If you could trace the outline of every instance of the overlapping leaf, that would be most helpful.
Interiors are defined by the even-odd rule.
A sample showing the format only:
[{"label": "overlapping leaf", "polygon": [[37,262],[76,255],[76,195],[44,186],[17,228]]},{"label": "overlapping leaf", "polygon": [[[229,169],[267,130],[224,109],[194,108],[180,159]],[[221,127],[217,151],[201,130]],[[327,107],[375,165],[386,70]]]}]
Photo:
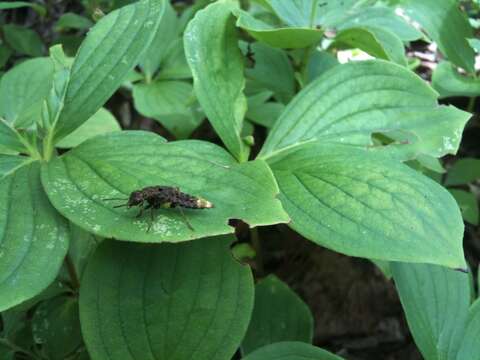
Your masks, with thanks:
[{"label": "overlapping leaf", "polygon": [[253,306],[253,279],[249,268],[238,263],[232,258],[229,248],[232,237],[217,237],[179,244],[152,245],[112,242],[103,242],[87,266],[80,293],[80,311],[82,330],[92,360],[116,359],[129,360],[137,359],[148,360],[224,360],[232,357],[245,333]]},{"label": "overlapping leaf", "polygon": [[285,209],[292,219],[291,228],[317,243],[348,255],[384,260],[419,262],[441,264],[454,268],[465,267],[462,244],[464,227],[460,212],[455,201],[449,193],[435,182],[389,157],[356,147],[313,142],[284,151],[268,160],[280,187],[280,198]]},{"label": "overlapping leaf", "polygon": [[480,332],[480,300],[477,299],[472,305],[469,310],[468,320],[466,326],[465,332],[457,355],[455,359],[458,360],[480,360],[480,343],[478,340],[478,335]]},{"label": "overlapping leaf", "polygon": [[281,342],[269,345],[268,345],[255,351],[242,360],[342,360],[342,358],[322,349],[313,346],[309,344],[298,342]]},{"label": "overlapping leaf", "polygon": [[19,168],[14,172],[0,180],[0,311],[7,309],[22,302],[39,293],[49,285],[56,277],[68,248],[68,234],[65,220],[51,206],[41,186],[39,171],[41,166],[37,163],[32,163]]},{"label": "overlapping leaf", "polygon": [[372,133],[383,133],[395,139],[399,137],[402,141],[404,148],[419,154],[426,154],[438,157],[450,153],[455,153],[458,148],[463,128],[470,115],[453,107],[437,106],[437,95],[422,79],[403,67],[378,60],[350,63],[332,68],[302,90],[288,106],[273,128],[259,156],[264,157],[288,147],[315,140],[370,145]]},{"label": "overlapping leaf", "polygon": [[443,54],[453,63],[471,73],[474,73],[474,52],[468,43],[467,38],[473,38],[473,31],[466,16],[460,11],[457,0],[425,0],[421,1],[409,0],[400,4],[405,10],[408,16],[419,23],[423,27],[427,33],[438,45]]},{"label": "overlapping leaf", "polygon": [[243,57],[237,44],[238,39],[231,11],[237,8],[233,2],[221,1],[210,5],[196,14],[194,19],[190,22],[185,32],[184,39],[186,57],[192,71],[194,80],[194,87],[197,98],[212,125],[230,152],[240,161],[245,161],[248,157],[248,149],[240,137],[244,117],[246,110],[246,100],[243,91],[245,85]]},{"label": "overlapping leaf", "polygon": [[142,0],[134,4],[126,6],[109,14],[103,18],[91,29],[79,50],[71,69],[71,74],[65,97],[63,109],[56,124],[55,135],[55,140],[59,140],[74,130],[94,114],[108,99],[121,84],[128,75],[152,40],[158,28],[165,5],[164,0]]},{"label": "overlapping leaf", "polygon": [[289,287],[276,277],[272,275],[255,285],[255,300],[254,307],[248,330],[242,342],[241,350],[244,355],[248,354],[257,349],[263,346],[283,341],[299,341],[307,343],[311,343],[313,335],[313,318],[309,308]]},{"label": "overlapping leaf", "polygon": [[468,275],[463,273],[435,265],[396,263],[391,263],[394,278],[407,319],[409,326],[416,343],[425,359],[434,360],[455,359],[464,335],[464,329],[466,325],[470,300],[470,287]]},{"label": "overlapping leaf", "polygon": [[[239,164],[223,149],[210,143],[199,141],[182,141],[167,143],[160,137],[152,133],[126,131],[104,135],[85,142],[75,149],[45,165],[43,169],[42,180],[51,201],[58,210],[74,223],[89,231],[107,238],[113,237],[122,240],[155,242],[166,241],[174,242],[233,232],[233,228],[227,225],[228,219],[242,219],[252,226],[272,224],[289,220],[277,199],[278,188],[271,172],[263,160]],[[184,192],[205,198],[215,205],[214,209],[192,210],[183,210],[194,230],[189,229],[177,208],[158,210],[149,231],[149,215],[147,211],[142,218],[135,218],[139,210],[113,207],[126,201],[104,201],[105,198],[127,198],[131,192],[152,185],[178,186]]]},{"label": "overlapping leaf", "polygon": [[452,64],[448,62],[442,62],[437,66],[432,75],[432,87],[439,92],[441,97],[460,96],[467,96],[474,97],[480,95],[480,79],[470,76],[460,75]]}]

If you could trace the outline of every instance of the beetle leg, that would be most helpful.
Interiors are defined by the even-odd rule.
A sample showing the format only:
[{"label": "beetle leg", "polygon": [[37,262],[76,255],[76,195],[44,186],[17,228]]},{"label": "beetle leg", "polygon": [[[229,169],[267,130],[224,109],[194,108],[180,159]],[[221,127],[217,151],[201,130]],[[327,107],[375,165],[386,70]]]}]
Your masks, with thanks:
[{"label": "beetle leg", "polygon": [[194,230],[192,226],[189,222],[183,211],[182,207],[179,206],[178,209],[179,209],[184,221],[185,221],[186,224],[191,231],[195,231]]}]

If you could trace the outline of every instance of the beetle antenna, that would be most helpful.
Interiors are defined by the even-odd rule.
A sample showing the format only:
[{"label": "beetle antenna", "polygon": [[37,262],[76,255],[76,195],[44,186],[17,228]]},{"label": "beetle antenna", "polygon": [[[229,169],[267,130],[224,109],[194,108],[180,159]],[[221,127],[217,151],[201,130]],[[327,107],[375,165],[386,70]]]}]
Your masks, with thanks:
[{"label": "beetle antenna", "polygon": [[120,205],[118,205],[113,207],[113,208],[117,208],[124,207],[128,206],[128,203]]},{"label": "beetle antenna", "polygon": [[109,201],[120,200],[125,201],[123,200],[128,200],[128,198],[105,198],[101,200],[105,201]]}]

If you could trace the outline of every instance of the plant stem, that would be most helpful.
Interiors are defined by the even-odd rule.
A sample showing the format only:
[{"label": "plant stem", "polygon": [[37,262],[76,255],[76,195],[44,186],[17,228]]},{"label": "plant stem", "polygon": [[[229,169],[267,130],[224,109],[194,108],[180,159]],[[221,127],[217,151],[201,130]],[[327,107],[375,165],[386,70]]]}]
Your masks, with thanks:
[{"label": "plant stem", "polygon": [[257,228],[253,228],[252,230],[251,228],[251,239],[252,245],[255,250],[256,254],[255,258],[257,267],[258,274],[262,277],[264,274],[263,256],[262,255],[261,243],[259,237],[258,230]]},{"label": "plant stem", "polygon": [[313,28],[314,26],[315,21],[317,13],[318,7],[318,0],[314,0],[312,3],[310,18],[309,25],[310,28]]},{"label": "plant stem", "polygon": [[24,354],[32,358],[32,359],[41,360],[40,358],[33,353],[25,349],[24,349],[13,343],[7,339],[3,338],[0,338],[0,345],[4,345],[6,347],[10,348],[12,351]]},{"label": "plant stem", "polygon": [[70,255],[68,253],[65,258],[65,264],[71,280],[72,287],[74,288],[75,292],[79,292],[78,291],[80,287],[80,281],[76,270]]},{"label": "plant stem", "polygon": [[469,102],[467,108],[467,112],[473,113],[475,108],[475,105],[476,97],[470,97]]}]

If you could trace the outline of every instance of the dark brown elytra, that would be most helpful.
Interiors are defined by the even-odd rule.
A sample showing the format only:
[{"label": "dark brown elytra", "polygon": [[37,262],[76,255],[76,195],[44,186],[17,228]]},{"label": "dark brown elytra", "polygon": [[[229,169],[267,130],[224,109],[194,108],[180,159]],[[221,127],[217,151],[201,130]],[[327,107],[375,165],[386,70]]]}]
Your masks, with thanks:
[{"label": "dark brown elytra", "polygon": [[205,209],[215,207],[212,203],[204,199],[182,192],[178,187],[164,186],[149,186],[138,190],[134,191],[129,195],[128,199],[122,198],[115,198],[103,199],[107,201],[112,200],[128,200],[127,203],[115,206],[113,208],[125,207],[130,208],[134,206],[139,206],[140,210],[136,217],[140,217],[143,213],[144,210],[150,209],[150,222],[147,231],[149,231],[152,224],[154,215],[153,210],[161,208],[178,208],[187,226],[193,231],[194,229],[188,221],[182,209],[182,208],[195,209]]}]

